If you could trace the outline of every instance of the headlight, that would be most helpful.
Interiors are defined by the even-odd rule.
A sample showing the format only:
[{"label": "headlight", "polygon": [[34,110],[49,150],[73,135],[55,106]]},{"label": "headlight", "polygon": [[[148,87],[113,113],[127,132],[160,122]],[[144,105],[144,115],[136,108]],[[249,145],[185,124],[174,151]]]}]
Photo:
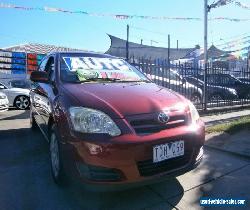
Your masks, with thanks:
[{"label": "headlight", "polygon": [[236,90],[232,88],[228,88],[228,89],[232,94],[237,95],[237,94]]},{"label": "headlight", "polygon": [[121,131],[110,117],[104,113],[100,111],[88,108],[80,107],[72,107],[68,110],[70,111],[70,116],[71,120],[74,130],[79,132],[86,133],[104,133],[108,134],[112,136],[117,136],[121,134]]},{"label": "headlight", "polygon": [[4,95],[0,95],[0,99],[5,99],[8,98]]},{"label": "headlight", "polygon": [[189,108],[192,121],[193,122],[197,122],[195,121],[199,120],[200,117],[198,112],[196,108],[193,104],[193,103],[189,101]]}]

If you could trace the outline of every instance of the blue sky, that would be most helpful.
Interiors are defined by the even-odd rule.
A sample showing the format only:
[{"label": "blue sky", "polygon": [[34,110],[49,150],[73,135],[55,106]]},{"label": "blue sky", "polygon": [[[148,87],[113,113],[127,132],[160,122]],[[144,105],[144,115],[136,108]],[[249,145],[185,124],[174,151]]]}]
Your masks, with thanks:
[{"label": "blue sky", "polygon": [[[4,47],[23,43],[32,42],[50,44],[104,52],[110,47],[110,41],[106,33],[112,34],[122,38],[126,38],[126,24],[132,25],[130,32],[130,40],[139,43],[142,38],[144,44],[150,45],[150,40],[158,41],[153,46],[167,47],[167,34],[171,34],[171,47],[176,47],[176,40],[179,39],[179,47],[192,47],[196,44],[203,45],[203,21],[172,21],[135,19],[123,20],[119,20],[108,17],[98,17],[75,14],[52,13],[40,11],[26,11],[10,9],[0,9],[0,47]],[[32,0],[27,0],[23,1],[19,0],[0,0],[0,3],[7,3],[30,7],[55,7],[73,10],[81,10],[94,13],[104,13],[159,16],[180,17],[196,17],[203,18],[203,0],[118,0],[72,0],[68,1],[50,0],[42,0],[38,1]],[[242,34],[246,35],[250,34],[249,22],[214,21],[209,23],[208,36],[209,34],[209,43],[219,44],[237,37]],[[209,15],[211,17],[219,17],[250,18],[250,10],[245,10],[237,7],[232,4],[217,9],[213,9]],[[145,28],[151,31],[159,32],[161,34],[139,30],[133,27],[141,28]],[[250,5],[250,1],[245,0],[240,1]],[[214,2],[210,0],[209,3]]]}]

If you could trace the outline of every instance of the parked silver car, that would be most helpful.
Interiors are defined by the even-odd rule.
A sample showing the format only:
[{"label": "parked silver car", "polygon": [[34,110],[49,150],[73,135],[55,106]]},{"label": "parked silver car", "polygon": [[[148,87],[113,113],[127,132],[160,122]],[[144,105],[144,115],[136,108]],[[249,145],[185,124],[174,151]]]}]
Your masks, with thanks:
[{"label": "parked silver car", "polygon": [[13,106],[19,109],[25,109],[29,108],[30,104],[30,100],[29,96],[30,90],[19,88],[12,88],[8,86],[7,85],[0,82],[0,92],[2,92],[7,95],[7,97],[9,101],[9,106]]}]

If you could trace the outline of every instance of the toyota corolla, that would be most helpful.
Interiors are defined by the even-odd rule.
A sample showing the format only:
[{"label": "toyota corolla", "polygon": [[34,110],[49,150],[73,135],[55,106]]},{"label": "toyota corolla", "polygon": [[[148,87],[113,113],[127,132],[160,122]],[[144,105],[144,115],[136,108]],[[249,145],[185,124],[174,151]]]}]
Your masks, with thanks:
[{"label": "toyota corolla", "polygon": [[153,83],[142,73],[122,59],[104,54],[73,52],[61,53],[57,52],[49,55],[43,59],[38,70],[31,74],[31,80],[35,83],[30,93],[31,104],[30,119],[32,129],[39,127],[45,137],[49,142],[52,176],[57,184],[63,184],[65,174],[90,186],[125,186],[142,185],[162,180],[169,177],[179,175],[191,170],[199,164],[203,156],[204,132],[204,125],[196,109],[192,103],[177,93]]}]

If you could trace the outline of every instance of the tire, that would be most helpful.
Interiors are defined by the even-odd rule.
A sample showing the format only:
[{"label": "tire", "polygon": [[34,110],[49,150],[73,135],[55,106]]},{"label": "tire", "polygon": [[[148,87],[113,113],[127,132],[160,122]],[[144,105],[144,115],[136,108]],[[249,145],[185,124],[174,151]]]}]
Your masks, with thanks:
[{"label": "tire", "polygon": [[30,100],[28,96],[27,96],[22,95],[18,96],[15,98],[14,105],[17,109],[22,110],[28,109],[30,105]]},{"label": "tire", "polygon": [[32,113],[32,110],[30,110],[30,128],[35,131],[36,130],[38,130],[38,126],[36,122]]},{"label": "tire", "polygon": [[56,184],[60,186],[64,186],[66,182],[66,177],[62,166],[62,164],[63,166],[60,152],[60,148],[59,137],[58,133],[57,133],[55,124],[51,127],[49,147],[50,153],[50,159],[51,171],[53,179]]},{"label": "tire", "polygon": [[201,104],[202,100],[201,102],[201,96],[199,94],[195,93],[193,93],[190,98],[190,101],[195,104]]},{"label": "tire", "polygon": [[215,102],[223,100],[223,97],[219,94],[215,94],[217,93],[211,95],[209,100],[212,102],[215,101]]},{"label": "tire", "polygon": [[248,93],[247,93],[245,98],[248,99],[250,99],[250,92]]}]

